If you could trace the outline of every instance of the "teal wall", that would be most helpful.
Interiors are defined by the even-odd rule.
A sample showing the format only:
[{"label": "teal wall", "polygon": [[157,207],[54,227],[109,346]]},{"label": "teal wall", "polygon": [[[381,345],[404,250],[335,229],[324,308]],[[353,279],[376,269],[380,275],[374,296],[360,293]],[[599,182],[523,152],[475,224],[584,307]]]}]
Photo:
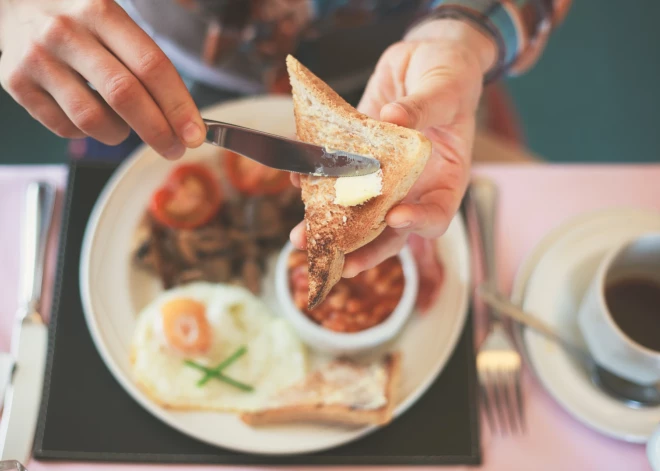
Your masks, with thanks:
[{"label": "teal wall", "polygon": [[[521,116],[527,141],[536,153],[551,161],[592,162],[605,161],[660,162],[660,0],[573,0],[573,6],[566,21],[554,35],[544,55],[535,68],[522,77],[510,79],[507,84]],[[0,163],[28,163],[65,161],[66,156],[66,142],[51,134],[33,121],[30,116],[2,92],[0,96]]]},{"label": "teal wall", "polygon": [[566,20],[553,37],[544,55],[535,68],[522,77],[510,79],[508,84],[521,117],[529,145],[541,156],[554,161],[607,161],[660,162],[660,0],[573,0],[573,5]]},{"label": "teal wall", "polygon": [[0,90],[0,164],[13,163],[53,163],[65,161],[67,141],[51,133],[37,122],[7,94],[4,90]]}]

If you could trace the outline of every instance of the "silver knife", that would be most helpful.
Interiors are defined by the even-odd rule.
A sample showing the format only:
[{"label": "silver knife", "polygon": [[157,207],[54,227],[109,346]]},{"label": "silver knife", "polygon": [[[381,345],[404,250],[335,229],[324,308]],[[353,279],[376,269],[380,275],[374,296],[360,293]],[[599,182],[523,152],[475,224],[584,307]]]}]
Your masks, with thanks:
[{"label": "silver knife", "polygon": [[9,384],[14,363],[11,354],[8,352],[1,352],[0,355],[0,411],[2,411],[4,403],[4,397],[6,389]]},{"label": "silver knife", "polygon": [[6,461],[0,461],[0,471],[27,471],[25,467],[19,462],[15,460],[8,460]]},{"label": "silver knife", "polygon": [[204,119],[207,129],[206,142],[225,148],[272,168],[280,170],[317,176],[336,177],[362,176],[377,172],[380,168],[380,162],[373,158],[342,151],[327,148],[227,123]]},{"label": "silver knife", "polygon": [[41,399],[47,346],[47,328],[39,312],[46,244],[54,206],[55,190],[52,185],[42,182],[31,182],[27,188],[22,237],[23,242],[22,253],[21,297],[11,338],[11,353],[13,361],[13,367],[11,379],[5,395],[4,411],[0,423],[0,460],[16,460],[26,463],[30,457]]}]

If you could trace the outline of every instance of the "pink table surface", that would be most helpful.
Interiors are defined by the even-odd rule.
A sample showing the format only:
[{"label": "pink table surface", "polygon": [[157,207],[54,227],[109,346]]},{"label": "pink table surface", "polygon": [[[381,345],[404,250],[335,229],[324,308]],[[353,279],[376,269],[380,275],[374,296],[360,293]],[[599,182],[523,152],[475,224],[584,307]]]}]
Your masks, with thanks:
[{"label": "pink table surface", "polygon": [[[660,210],[660,165],[644,166],[518,165],[488,165],[476,169],[475,173],[491,176],[499,185],[501,193],[498,246],[499,269],[503,288],[509,289],[516,270],[523,259],[549,230],[570,218],[586,211],[615,207],[642,207]],[[623,443],[600,435],[578,422],[561,409],[528,374],[524,384],[529,432],[526,436],[503,438],[490,435],[484,421],[482,429],[483,469],[495,471],[536,470],[649,470],[643,446]],[[16,308],[19,242],[18,230],[21,214],[23,190],[30,179],[43,178],[63,186],[67,171],[61,167],[0,167],[0,352],[9,348],[9,329],[11,316]],[[150,471],[180,469],[189,471],[204,468],[240,469],[231,467],[93,464],[89,463],[53,463],[32,461],[28,465],[30,471],[66,470],[71,471],[92,469],[98,471],[117,469],[129,471]],[[58,231],[56,227],[52,234],[46,280],[45,306],[49,305]],[[447,467],[448,470],[469,469],[471,467]]]}]

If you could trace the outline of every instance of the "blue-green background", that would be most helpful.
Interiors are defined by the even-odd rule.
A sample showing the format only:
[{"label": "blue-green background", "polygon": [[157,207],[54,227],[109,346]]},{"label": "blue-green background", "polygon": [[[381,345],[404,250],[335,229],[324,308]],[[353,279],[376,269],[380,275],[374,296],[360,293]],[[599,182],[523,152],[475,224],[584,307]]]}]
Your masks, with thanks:
[{"label": "blue-green background", "polygon": [[[534,152],[551,161],[590,162],[660,162],[660,0],[574,0],[569,16],[552,38],[542,58],[534,68],[524,76],[507,80],[507,84],[520,114],[527,141]],[[62,162],[66,160],[66,141],[56,137],[40,126],[5,93],[0,92],[0,163],[25,163]]]}]

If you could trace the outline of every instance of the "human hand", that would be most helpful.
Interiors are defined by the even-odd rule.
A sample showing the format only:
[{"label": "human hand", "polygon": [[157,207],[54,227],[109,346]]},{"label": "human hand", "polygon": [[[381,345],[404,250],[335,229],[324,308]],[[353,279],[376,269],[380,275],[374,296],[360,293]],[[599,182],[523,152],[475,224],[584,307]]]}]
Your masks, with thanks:
[{"label": "human hand", "polygon": [[[422,131],[433,144],[433,152],[421,176],[401,203],[389,211],[386,217],[387,228],[372,242],[346,256],[343,277],[352,277],[398,253],[412,233],[427,239],[440,237],[446,230],[458,208],[468,183],[472,149],[476,124],[476,111],[481,93],[484,74],[494,61],[496,53],[495,46],[490,39],[468,24],[454,20],[438,20],[426,24],[415,30],[403,41],[392,46],[382,55],[357,109],[371,117]],[[305,225],[299,225],[291,232],[291,240],[296,247],[305,248]]]},{"label": "human hand", "polygon": [[141,139],[162,155],[171,159],[181,157],[186,147],[197,147],[204,141],[205,127],[197,108],[174,66],[147,34],[137,26],[114,0],[0,0],[0,85],[36,119],[57,135],[68,138],[90,136],[106,144],[115,145],[123,141],[132,127]]},{"label": "human hand", "polygon": [[419,284],[416,305],[417,309],[422,313],[426,313],[435,303],[441,292],[445,277],[444,263],[437,257],[437,245],[435,241],[430,239],[426,239],[416,234],[411,234],[408,239],[408,244],[416,261],[419,274]]}]

